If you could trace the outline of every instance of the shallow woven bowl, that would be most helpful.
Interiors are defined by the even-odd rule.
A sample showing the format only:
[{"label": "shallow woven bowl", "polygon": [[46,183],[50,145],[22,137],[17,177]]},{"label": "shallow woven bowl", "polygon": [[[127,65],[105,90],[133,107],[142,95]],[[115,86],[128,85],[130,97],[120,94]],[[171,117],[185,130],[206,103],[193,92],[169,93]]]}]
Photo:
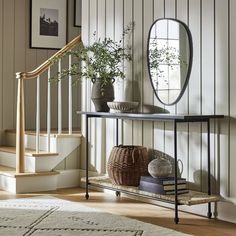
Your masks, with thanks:
[{"label": "shallow woven bowl", "polygon": [[110,112],[113,113],[126,113],[137,112],[137,107],[138,109],[139,102],[119,102],[113,101],[115,102],[107,102],[108,107],[110,108]]}]

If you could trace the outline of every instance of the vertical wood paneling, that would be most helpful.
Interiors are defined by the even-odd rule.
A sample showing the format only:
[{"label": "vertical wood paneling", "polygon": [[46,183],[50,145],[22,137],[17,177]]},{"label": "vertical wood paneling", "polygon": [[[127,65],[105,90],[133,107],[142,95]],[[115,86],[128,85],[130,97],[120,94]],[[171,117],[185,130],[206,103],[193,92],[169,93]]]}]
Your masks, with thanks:
[{"label": "vertical wood paneling", "polygon": [[[215,17],[216,21],[215,26],[215,55],[216,53],[215,66],[215,108],[217,114],[223,114],[227,116],[229,113],[228,88],[229,84],[228,69],[228,33],[228,2],[217,0],[215,2]],[[229,172],[229,159],[228,140],[229,134],[228,125],[228,118],[225,121],[221,123],[219,141],[219,161],[220,171],[219,175],[220,179],[220,191],[223,196],[228,195],[229,187],[229,182],[228,178]]]},{"label": "vertical wood paneling", "polygon": [[[215,88],[215,66],[214,62],[215,58],[214,49],[215,45],[214,20],[214,0],[207,0],[202,2],[202,98],[202,114],[214,114],[215,110],[214,108]],[[206,191],[207,189],[207,132],[205,123],[202,126],[202,185],[202,189]],[[212,159],[214,159],[214,148],[211,148],[211,161],[212,167],[214,163]],[[211,143],[212,145],[215,137],[211,134]],[[214,132],[211,128],[211,133]]]},{"label": "vertical wood paneling", "polygon": [[[94,42],[96,40],[97,34],[94,39],[94,37],[93,34],[97,32],[97,8],[98,0],[90,0],[90,8],[89,12],[90,16],[89,35],[89,42],[90,44]],[[90,128],[91,126],[90,134],[91,148],[90,152],[91,152],[90,156],[91,160],[91,167],[95,168],[96,164],[96,121],[95,119],[90,119]],[[88,100],[88,106],[90,109],[88,110],[94,111],[95,109],[93,103],[90,101],[92,100]],[[90,98],[91,96],[91,84],[89,80],[87,90]]]},{"label": "vertical wood paneling", "polygon": [[[0,110],[2,114],[3,102],[3,95],[2,97],[3,91],[3,37],[0,37],[0,94],[1,92],[0,99]],[[0,35],[3,35],[3,1],[0,1]],[[4,116],[0,115],[0,143],[3,143],[3,117]]]},{"label": "vertical wood paneling", "polygon": [[3,127],[6,128],[11,128],[15,125],[13,125],[15,122],[13,115],[14,101],[14,84],[15,80],[14,71],[14,21],[15,18],[14,13],[14,0],[4,0],[3,2],[4,6],[3,13],[3,27],[4,31],[3,36],[3,53],[4,57],[3,64],[3,90],[3,101],[4,99],[2,114],[4,114],[3,119]]},{"label": "vertical wood paneling", "polygon": [[[77,127],[81,128],[81,117],[76,114],[76,111],[81,110],[81,82],[80,82],[75,85],[77,86],[73,86],[72,91],[72,127]],[[81,28],[79,27],[74,27],[74,5],[75,1],[73,0],[69,0],[68,3],[68,41],[70,41],[81,33]],[[69,112],[65,112],[64,116],[68,118],[68,113]],[[66,126],[67,128],[68,124],[68,122]],[[68,111],[68,107],[67,110]]]},{"label": "vertical wood paneling", "polygon": [[[133,101],[138,101],[141,105],[142,101],[142,96],[141,92],[142,88],[142,79],[143,69],[141,65],[142,65],[143,55],[143,43],[142,39],[143,31],[143,21],[142,0],[134,0],[133,11],[134,15],[133,18],[136,25],[134,30],[133,37],[133,72],[134,76],[133,83]],[[142,121],[133,121],[133,143],[137,145],[142,145],[143,135]]]},{"label": "vertical wood paneling", "polygon": [[[145,59],[146,59],[146,55],[147,49],[146,50],[147,44],[148,33],[153,20],[153,1],[151,0],[147,0],[143,2],[143,46],[144,44],[143,51],[143,55]],[[143,105],[153,105],[153,90],[151,86],[147,69],[147,61],[148,60],[143,60],[143,80],[142,89]],[[153,122],[143,122],[143,145],[149,148],[153,148]]]},{"label": "vertical wood paneling", "polygon": [[[31,95],[32,94],[36,94],[36,81],[34,80],[29,80],[25,85],[25,116],[27,121],[25,127],[27,129],[34,129],[36,124],[35,119],[36,109],[36,97]],[[27,71],[31,71],[37,67],[36,54],[37,49],[30,49],[29,46],[29,39],[30,35],[29,30],[26,30],[26,42],[25,40],[26,50],[25,56],[26,60],[26,66],[25,70]],[[26,12],[24,21],[25,27],[27,29],[29,29],[30,19],[29,13],[30,11],[29,0],[27,0],[26,5]],[[27,98],[31,98],[32,99],[27,99]]]},{"label": "vertical wood paneling", "polygon": [[[105,127],[105,120],[103,119],[97,119],[96,124],[96,128],[97,132],[96,133],[96,158],[97,156],[96,163],[97,161],[96,166],[97,170],[101,173],[105,173],[106,172],[105,155],[105,132],[106,134]],[[98,8],[97,12],[98,16],[97,23],[97,36],[102,39],[105,37],[106,31],[106,18],[105,14],[106,14],[106,4],[105,0],[99,0],[98,3]]]},{"label": "vertical wood paneling", "polygon": [[[82,0],[82,25],[83,25],[81,33],[83,36],[83,42],[86,46],[88,44],[89,40],[89,24],[90,20],[89,7],[89,1],[85,0]],[[87,110],[87,105],[89,97],[87,94],[87,80],[83,79],[81,87],[81,97],[80,95],[81,102],[81,106],[82,110]],[[81,130],[84,135],[85,133],[85,128],[83,120],[83,116],[82,118]],[[86,94],[86,96],[83,95]]]},{"label": "vertical wood paneling", "polygon": [[[72,127],[76,127],[81,128],[81,117],[77,115],[76,111],[81,110],[81,81],[74,86],[72,88]],[[74,2],[76,1],[70,0],[68,2],[68,41],[70,41],[81,33],[81,28],[79,27],[74,27]],[[65,113],[64,116],[68,117],[68,112]]]},{"label": "vertical wood paneling", "polygon": [[[201,46],[201,24],[200,26],[201,21],[201,17],[200,0],[189,0],[189,26],[192,34],[194,51],[193,52],[193,61],[192,70],[189,82],[189,113],[201,114]],[[189,123],[189,151],[188,176],[188,180],[191,182],[190,187],[196,190],[200,190],[201,186],[201,178],[200,174],[201,164],[201,124],[197,123]]]},{"label": "vertical wood paneling", "polygon": [[[83,42],[86,46],[88,44],[89,40],[89,24],[90,20],[89,9],[89,1],[87,0],[82,0],[82,30],[81,34],[83,35]],[[87,93],[87,80],[84,79],[82,82],[81,91],[81,97],[80,95],[81,101],[81,107],[83,111],[86,111],[87,109],[87,105],[88,101],[90,98]],[[85,168],[85,145],[83,145],[85,141],[85,139],[82,139],[81,152],[81,156],[84,157],[84,158],[81,158],[80,163],[81,168]],[[85,128],[86,130],[85,122],[85,118],[86,117],[82,116],[81,121],[81,131],[84,136],[85,134]]]},{"label": "vertical wood paneling", "polygon": [[[124,65],[125,66],[127,79],[125,79],[124,84],[124,100],[127,101],[132,101],[133,96],[132,93],[132,70],[131,63],[129,62],[125,62]],[[133,121],[128,121],[128,120],[123,122],[123,143],[128,145],[132,144],[132,135]],[[125,1],[124,14],[124,27],[126,27],[129,23],[133,21],[133,14],[132,8],[133,10],[133,6],[132,4],[133,0],[127,0]],[[129,38],[128,34],[127,37],[125,39],[124,45],[127,46],[131,46],[132,48],[132,36],[131,34]]]},{"label": "vertical wood paneling", "polygon": [[[14,28],[15,35],[14,46],[15,49],[14,54],[14,62],[15,68],[14,66],[14,71],[25,71],[26,63],[25,57],[26,47],[26,28],[21,26],[23,21],[23,26],[25,26],[25,22],[26,8],[26,0],[20,1],[20,2],[15,0],[14,13],[15,17]],[[14,77],[14,91],[13,95],[14,95],[13,101],[14,99],[13,112],[13,117],[16,117],[16,101],[17,91],[16,87],[17,81]],[[13,128],[15,128],[15,121],[14,124]]]},{"label": "vertical wood paneling", "polygon": [[[165,122],[154,122],[154,127],[153,148],[160,151],[164,152],[165,146]],[[154,0],[154,21],[158,19],[159,18],[164,18],[164,10],[165,12],[164,5],[164,0]],[[154,96],[154,104],[155,106],[164,107],[164,105],[158,101],[155,95]]]},{"label": "vertical wood paneling", "polygon": [[[114,10],[115,4],[114,0],[107,0],[106,3],[106,37],[109,38],[114,39],[114,31],[115,17]],[[108,160],[112,147],[114,146],[116,141],[115,140],[116,135],[115,134],[115,121],[112,119],[106,119],[106,160]]]},{"label": "vertical wood paneling", "polygon": [[230,197],[236,197],[236,189],[235,185],[236,173],[235,169],[236,163],[235,152],[236,154],[236,92],[235,94],[236,82],[235,78],[236,70],[236,53],[235,55],[236,49],[236,28],[234,22],[236,22],[236,1],[232,0],[229,1],[230,5],[230,13],[229,11],[230,19],[230,53],[229,57],[230,61],[230,72],[229,70],[230,76],[230,89],[229,93],[230,95],[229,99],[230,103],[230,119],[231,117],[230,124],[230,166],[229,170],[230,176],[229,174],[230,184]]},{"label": "vertical wood paneling", "polygon": [[[178,131],[177,135],[178,143],[177,149],[178,147],[178,157],[182,162],[184,167],[183,170],[182,176],[187,177],[188,177],[188,146],[189,148],[188,141],[188,124],[178,124]],[[188,5],[188,0],[179,0],[177,1],[176,10],[176,18],[188,25],[188,10],[189,12]],[[176,109],[177,113],[188,113],[188,85],[182,97],[178,103],[177,102]]]},{"label": "vertical wood paneling", "polygon": [[[114,39],[118,42],[121,38],[123,30],[124,24],[124,1],[122,0],[115,0],[115,26],[114,24],[115,34]],[[124,98],[124,84],[122,79],[117,78],[115,84],[115,100],[120,101],[122,101]]]},{"label": "vertical wood paneling", "polygon": [[206,0],[202,1],[202,114],[214,114],[214,58],[214,0]]},{"label": "vertical wood paneling", "polygon": [[[123,32],[124,24],[124,0],[115,0],[115,11],[114,34],[114,39],[118,42],[121,38]],[[124,100],[124,83],[123,79],[121,79],[117,78],[114,84],[115,88],[115,100],[120,101]],[[119,120],[119,139],[118,143],[121,144],[123,143],[123,121]]]}]

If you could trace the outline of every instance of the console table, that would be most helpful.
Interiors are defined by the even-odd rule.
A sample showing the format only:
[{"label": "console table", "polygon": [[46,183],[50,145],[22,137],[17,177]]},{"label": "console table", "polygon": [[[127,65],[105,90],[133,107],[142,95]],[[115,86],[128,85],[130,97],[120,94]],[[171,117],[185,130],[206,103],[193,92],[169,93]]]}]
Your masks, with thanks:
[{"label": "console table", "polygon": [[[179,221],[178,212],[178,205],[184,204],[189,205],[204,203],[208,203],[208,212],[207,214],[208,218],[212,218],[211,206],[211,202],[215,202],[219,200],[219,197],[211,195],[210,164],[210,119],[220,119],[224,118],[224,115],[206,115],[184,114],[168,114],[164,113],[146,114],[136,113],[138,114],[128,113],[120,113],[98,112],[88,112],[78,111],[77,114],[85,116],[86,128],[85,139],[86,137],[86,175],[85,179],[86,187],[86,192],[85,196],[87,200],[89,197],[88,189],[89,191],[89,184],[98,187],[105,188],[116,191],[117,196],[122,192],[130,194],[142,196],[154,199],[171,203],[175,204],[175,215],[174,220],[177,225]],[[174,154],[175,186],[175,195],[171,196],[162,195],[158,194],[149,194],[138,190],[134,188],[133,190],[126,186],[117,186],[113,185],[103,177],[99,178],[89,178],[88,173],[89,160],[88,143],[88,138],[89,124],[88,120],[92,118],[107,118],[116,120],[116,145],[118,145],[118,120],[131,120],[154,121],[169,121],[174,122]],[[197,200],[188,196],[184,194],[178,195],[177,192],[177,124],[185,122],[207,122],[207,128],[208,160],[208,192],[205,196],[199,197],[198,195]]]}]

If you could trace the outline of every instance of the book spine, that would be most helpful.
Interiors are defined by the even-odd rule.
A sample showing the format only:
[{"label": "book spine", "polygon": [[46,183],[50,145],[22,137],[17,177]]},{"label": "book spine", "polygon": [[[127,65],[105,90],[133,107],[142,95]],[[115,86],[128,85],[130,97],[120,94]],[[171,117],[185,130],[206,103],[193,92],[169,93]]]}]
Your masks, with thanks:
[{"label": "book spine", "polygon": [[[175,184],[175,180],[163,180],[162,184],[163,182],[163,185],[170,185]],[[177,180],[177,184],[186,184],[186,180],[184,179],[179,179],[181,180]]]},{"label": "book spine", "polygon": [[[174,190],[175,189],[175,185],[174,184],[172,185],[164,185],[164,189],[165,191]],[[177,187],[178,190],[182,189],[186,189],[187,188],[186,184],[178,184]]]},{"label": "book spine", "polygon": [[[179,190],[178,189],[177,194],[182,194],[187,193],[190,191],[187,189],[181,189],[183,190]],[[174,195],[175,193],[175,191],[166,191],[166,195]]]}]

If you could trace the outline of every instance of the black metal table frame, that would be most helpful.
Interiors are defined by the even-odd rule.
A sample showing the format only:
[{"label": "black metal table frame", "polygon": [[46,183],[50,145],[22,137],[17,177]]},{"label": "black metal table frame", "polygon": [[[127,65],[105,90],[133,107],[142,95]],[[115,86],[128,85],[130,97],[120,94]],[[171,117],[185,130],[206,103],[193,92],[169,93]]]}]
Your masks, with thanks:
[{"label": "black metal table frame", "polygon": [[[118,145],[119,136],[118,127],[119,126],[118,121],[119,119],[124,120],[132,120],[161,121],[174,121],[174,166],[175,172],[174,170],[175,176],[174,174],[175,180],[175,216],[174,221],[177,225],[179,221],[178,212],[178,206],[177,181],[177,125],[178,123],[203,122],[207,122],[207,150],[208,158],[207,156],[208,168],[208,195],[211,195],[211,183],[210,174],[211,176],[210,170],[211,166],[210,165],[210,118],[223,118],[223,115],[212,115],[208,116],[206,115],[202,116],[198,115],[199,116],[180,115],[181,119],[178,118],[178,115],[168,116],[170,115],[158,116],[145,115],[137,114],[133,114],[136,116],[119,114],[114,114],[95,112],[78,112],[78,114],[84,114],[86,123],[86,131],[85,135],[86,141],[86,192],[85,196],[87,200],[89,197],[89,181],[88,177],[89,155],[88,145],[89,139],[88,141],[89,125],[89,118],[105,118],[116,119],[116,145]],[[208,218],[212,218],[211,205],[211,201],[208,204],[208,212],[207,214]],[[120,190],[117,190],[110,188],[109,189],[116,191],[116,195],[119,195]],[[159,198],[155,200],[164,201]]]}]

